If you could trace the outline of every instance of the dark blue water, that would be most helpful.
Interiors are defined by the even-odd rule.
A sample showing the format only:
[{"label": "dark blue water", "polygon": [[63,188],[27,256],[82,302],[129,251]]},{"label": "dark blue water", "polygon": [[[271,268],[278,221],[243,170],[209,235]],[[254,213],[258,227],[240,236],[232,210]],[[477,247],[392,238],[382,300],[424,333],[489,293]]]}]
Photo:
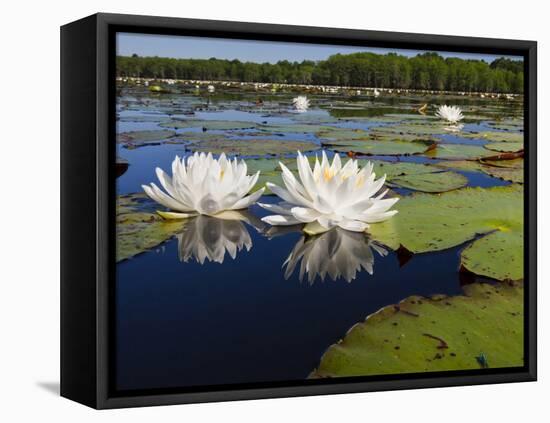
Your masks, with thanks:
[{"label": "dark blue water", "polygon": [[[253,244],[250,251],[242,250],[233,261],[227,253],[222,264],[207,261],[202,265],[192,260],[183,264],[178,257],[178,240],[174,238],[152,252],[145,253],[117,265],[116,308],[116,384],[119,389],[142,389],[250,382],[295,380],[304,379],[318,364],[321,356],[328,346],[340,339],[350,327],[384,306],[397,302],[410,295],[457,294],[461,292],[457,271],[459,248],[436,253],[416,255],[401,268],[396,253],[389,251],[385,257],[374,251],[373,276],[363,269],[349,284],[343,277],[333,280],[328,276],[323,283],[318,276],[311,285],[306,278],[300,282],[297,269],[288,280],[284,279],[283,263],[301,237],[300,233],[289,233],[270,240],[251,226],[245,225]],[[251,211],[259,216],[266,213],[256,205]]]}]

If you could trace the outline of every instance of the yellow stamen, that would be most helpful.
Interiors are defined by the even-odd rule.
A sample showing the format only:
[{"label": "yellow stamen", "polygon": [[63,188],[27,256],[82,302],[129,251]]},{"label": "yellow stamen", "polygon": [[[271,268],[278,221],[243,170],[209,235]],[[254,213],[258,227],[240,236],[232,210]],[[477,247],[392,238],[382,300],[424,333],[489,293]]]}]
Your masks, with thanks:
[{"label": "yellow stamen", "polygon": [[329,168],[325,168],[323,175],[326,182],[330,181],[334,176],[334,172]]}]

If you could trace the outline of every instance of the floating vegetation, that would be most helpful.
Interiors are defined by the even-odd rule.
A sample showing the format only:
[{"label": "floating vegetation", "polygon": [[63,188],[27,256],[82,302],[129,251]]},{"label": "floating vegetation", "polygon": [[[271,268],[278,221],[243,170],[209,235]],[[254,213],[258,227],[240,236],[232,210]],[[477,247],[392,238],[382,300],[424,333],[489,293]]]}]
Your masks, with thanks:
[{"label": "floating vegetation", "polygon": [[463,134],[460,135],[466,138],[486,140],[492,142],[499,142],[524,143],[524,134],[519,132],[491,131],[483,131],[483,132]]},{"label": "floating vegetation", "polygon": [[117,197],[117,203],[116,230],[117,234],[116,241],[116,258],[117,262],[131,258],[136,255],[149,250],[169,239],[183,229],[184,221],[167,221],[163,219],[156,213],[157,205],[144,194],[131,194]]},{"label": "floating vegetation", "polygon": [[299,150],[304,152],[318,150],[319,146],[313,143],[302,141],[274,140],[266,139],[249,139],[243,140],[221,139],[219,140],[207,140],[187,145],[188,150],[195,152],[210,152],[214,154],[218,154],[225,153],[229,155],[258,156],[264,156],[269,155],[273,156],[294,153]]},{"label": "floating vegetation", "polygon": [[523,278],[523,187],[515,184],[503,187],[481,188],[467,188],[446,192],[436,196],[429,194],[415,194],[401,198],[396,207],[399,213],[392,219],[369,228],[369,232],[374,239],[395,250],[401,246],[413,253],[421,253],[442,250],[468,242],[473,242],[461,252],[461,265],[473,273],[499,280],[518,280]]},{"label": "floating vegetation", "polygon": [[386,155],[390,156],[411,155],[419,154],[428,152],[433,147],[433,143],[426,141],[386,141],[370,140],[368,141],[323,141],[322,145],[338,152],[350,152],[365,155]]},{"label": "floating vegetation", "polygon": [[252,129],[256,127],[256,124],[252,122],[226,121],[206,120],[189,119],[185,120],[173,120],[161,123],[159,126],[167,128],[179,129],[190,128],[200,128],[204,130],[233,130]]},{"label": "floating vegetation", "polygon": [[310,374],[310,378],[339,377],[365,375],[397,374],[487,368],[520,367],[524,364],[523,335],[523,282],[496,285],[476,283],[464,287],[465,295],[457,296],[436,296],[429,298],[410,296],[398,304],[385,307],[351,328],[342,340],[328,348],[321,358],[319,366]]},{"label": "floating vegetation", "polygon": [[438,143],[436,147],[427,151],[424,155],[431,158],[449,160],[475,160],[495,155],[494,153],[480,146],[464,144],[448,144]]},{"label": "floating vegetation", "polygon": [[163,130],[152,130],[148,131],[142,131],[124,132],[117,135],[117,143],[125,144],[128,148],[144,146],[145,145],[158,145],[163,141],[170,138],[175,136],[177,134],[173,131]]},{"label": "floating vegetation", "polygon": [[517,152],[521,150],[523,150],[524,146],[523,143],[505,142],[495,142],[484,145],[484,147],[487,149],[500,152]]}]

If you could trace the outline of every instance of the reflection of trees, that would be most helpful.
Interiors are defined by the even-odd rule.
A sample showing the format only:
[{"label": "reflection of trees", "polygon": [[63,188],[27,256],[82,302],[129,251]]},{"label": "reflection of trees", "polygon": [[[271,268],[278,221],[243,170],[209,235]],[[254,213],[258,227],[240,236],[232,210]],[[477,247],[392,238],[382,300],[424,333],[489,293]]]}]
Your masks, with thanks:
[{"label": "reflection of trees", "polygon": [[224,262],[226,251],[233,260],[242,249],[249,251],[252,247],[252,240],[244,221],[259,231],[263,229],[263,223],[248,212],[233,212],[225,214],[223,218],[200,215],[187,221],[182,232],[177,235],[178,243],[178,253],[180,261],[187,262],[193,258],[202,265],[206,260],[222,264]]},{"label": "reflection of trees", "polygon": [[352,232],[340,228],[336,228],[315,237],[302,236],[282,266],[286,266],[285,279],[288,279],[299,264],[299,278],[301,282],[307,272],[308,283],[312,284],[318,275],[323,281],[327,275],[333,280],[343,277],[347,282],[351,282],[362,269],[366,270],[369,274],[373,274],[374,257],[373,250],[382,256],[387,255],[387,251],[371,240],[363,233]]}]

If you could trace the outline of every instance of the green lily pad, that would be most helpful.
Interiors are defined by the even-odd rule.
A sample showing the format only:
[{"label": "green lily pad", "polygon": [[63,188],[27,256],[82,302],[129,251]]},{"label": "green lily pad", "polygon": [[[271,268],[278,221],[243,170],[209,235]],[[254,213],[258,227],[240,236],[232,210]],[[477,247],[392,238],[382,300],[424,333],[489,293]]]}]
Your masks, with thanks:
[{"label": "green lily pad", "polygon": [[484,368],[522,367],[524,363],[523,283],[489,284],[475,283],[464,287],[464,296],[435,296],[431,298],[412,296],[395,305],[390,305],[367,317],[365,321],[354,325],[339,342],[329,347],[322,357],[318,368],[310,374],[311,378],[417,373],[436,371],[469,370]]},{"label": "green lily pad", "polygon": [[328,141],[322,142],[322,146],[326,146],[335,151],[342,152],[353,152],[366,155],[412,155],[424,153],[431,147],[432,143],[425,141],[377,141],[371,140],[369,141]]},{"label": "green lily pad", "polygon": [[511,168],[503,167],[487,166],[483,166],[482,171],[494,177],[504,180],[517,183],[524,183],[524,170],[521,168]]},{"label": "green lily pad", "polygon": [[259,125],[257,129],[274,134],[272,133],[314,133],[328,129],[332,128],[328,126],[323,126],[315,124],[299,123],[294,124],[287,124]]},{"label": "green lily pad", "polygon": [[[506,186],[487,188],[465,188],[436,195],[418,193],[404,197],[394,206],[399,213],[387,221],[371,225],[369,231],[373,239],[395,250],[402,246],[412,253],[419,253],[443,250],[471,241],[475,249],[471,250],[467,260],[464,255],[466,248],[461,255],[462,266],[474,273],[500,280],[518,280],[523,278],[523,248],[519,248],[523,243],[523,189],[521,185],[514,184]],[[472,254],[479,257],[483,251],[483,269],[475,264]],[[500,237],[488,235],[500,232]]]},{"label": "green lily pad", "polygon": [[418,191],[436,193],[449,191],[463,187],[467,185],[469,179],[458,173],[449,171],[447,172],[437,172],[408,175],[391,179],[391,183],[390,186],[395,185],[405,188],[412,189]]},{"label": "green lily pad", "polygon": [[369,131],[367,131],[360,129],[338,128],[328,129],[316,133],[316,137],[323,139],[327,144],[334,141],[339,142],[344,142],[360,140],[363,141],[436,141],[431,135],[424,134],[404,133],[400,133],[392,131],[386,131],[379,130],[385,127],[376,127]]},{"label": "green lily pad", "polygon": [[484,145],[485,148],[491,150],[501,152],[516,152],[521,150],[525,147],[523,143],[506,142],[493,142],[495,143],[491,143]]},{"label": "green lily pad", "polygon": [[226,121],[206,120],[189,119],[185,120],[174,120],[161,123],[159,126],[169,128],[179,129],[186,128],[201,128],[209,130],[225,130],[246,129],[255,128],[256,124],[252,122]]},{"label": "green lily pad", "polygon": [[316,135],[319,138],[338,141],[343,140],[369,140],[369,132],[361,129],[337,128],[327,128],[317,132]]},{"label": "green lily pad", "polygon": [[476,160],[485,157],[493,156],[495,153],[488,150],[480,146],[463,144],[448,144],[438,143],[436,148],[430,150],[424,154],[425,156],[436,159],[457,160]]},{"label": "green lily pad", "polygon": [[176,137],[170,141],[178,140],[179,141],[196,141],[213,140],[228,139],[224,134],[208,132],[209,131],[203,132],[194,132],[188,131],[190,132],[184,132],[178,133]]},{"label": "green lily pad", "polygon": [[337,123],[338,119],[329,115],[325,115],[306,113],[292,113],[288,115],[293,121],[302,123],[315,124],[324,124]]},{"label": "green lily pad", "polygon": [[164,120],[165,119],[163,116],[159,115],[127,115],[125,116],[121,116],[119,119],[120,122],[136,122],[141,123],[160,122]]},{"label": "green lily pad", "polygon": [[384,115],[384,117],[389,118],[405,120],[418,121],[432,121],[440,119],[430,114],[423,115],[419,113],[415,114],[408,113],[398,114],[393,114],[392,113]]},{"label": "green lily pad", "polygon": [[[517,183],[523,183],[523,166],[520,167],[500,166],[494,164],[490,165],[486,164],[488,162],[470,161],[462,161],[443,161],[436,164],[436,167],[474,172],[482,172],[494,177],[504,180]],[[523,162],[523,159],[516,159],[512,160],[507,160],[492,162],[495,163],[504,163],[517,160]]]},{"label": "green lily pad", "polygon": [[474,160],[450,160],[446,161],[442,161],[435,164],[434,166],[439,168],[452,169],[461,171],[474,172],[481,172],[484,166],[478,161]]},{"label": "green lily pad", "polygon": [[206,152],[210,152],[214,154],[218,154],[225,153],[229,155],[261,156],[272,155],[279,155],[292,153],[296,153],[297,151],[306,152],[319,149],[318,145],[313,143],[302,141],[277,140],[263,139],[248,139],[244,140],[222,139],[220,140],[207,140],[195,143],[191,143],[186,147],[191,151]]},{"label": "green lily pad", "polygon": [[513,168],[518,169],[523,169],[524,167],[524,162],[523,158],[515,158],[517,159],[505,160],[482,160],[482,163],[492,166],[497,167]]},{"label": "green lily pad", "polygon": [[123,143],[129,145],[137,146],[149,144],[159,143],[167,139],[175,136],[177,134],[173,131],[165,130],[146,130],[144,131],[140,131],[124,132],[117,135],[117,143]]},{"label": "green lily pad", "polygon": [[477,139],[481,139],[493,142],[499,142],[524,143],[524,134],[519,132],[508,132],[504,131],[500,132],[496,131],[483,131],[485,132],[473,133],[466,133],[459,135],[466,138]]},{"label": "green lily pad", "polygon": [[512,131],[518,131],[523,130],[524,126],[524,122],[523,118],[512,118],[488,123],[494,128],[499,130]]},{"label": "green lily pad", "polygon": [[372,129],[369,133],[369,139],[377,141],[425,141],[434,142],[438,140],[431,135],[425,134],[406,133],[402,133],[387,131],[378,131],[379,127],[377,127]]},{"label": "green lily pad", "polygon": [[414,135],[419,137],[424,135],[437,135],[448,134],[449,132],[444,129],[446,125],[442,123],[441,124],[433,123],[401,123],[403,124],[395,125],[381,126],[376,128],[376,132],[385,132],[401,134],[409,134]]},{"label": "green lily pad", "polygon": [[155,211],[161,207],[151,200],[144,194],[131,194],[129,195],[118,196],[117,201],[116,232],[116,261],[118,262],[132,257],[155,247],[167,240],[180,231],[181,231],[184,225],[184,221],[172,220],[163,220]]}]

